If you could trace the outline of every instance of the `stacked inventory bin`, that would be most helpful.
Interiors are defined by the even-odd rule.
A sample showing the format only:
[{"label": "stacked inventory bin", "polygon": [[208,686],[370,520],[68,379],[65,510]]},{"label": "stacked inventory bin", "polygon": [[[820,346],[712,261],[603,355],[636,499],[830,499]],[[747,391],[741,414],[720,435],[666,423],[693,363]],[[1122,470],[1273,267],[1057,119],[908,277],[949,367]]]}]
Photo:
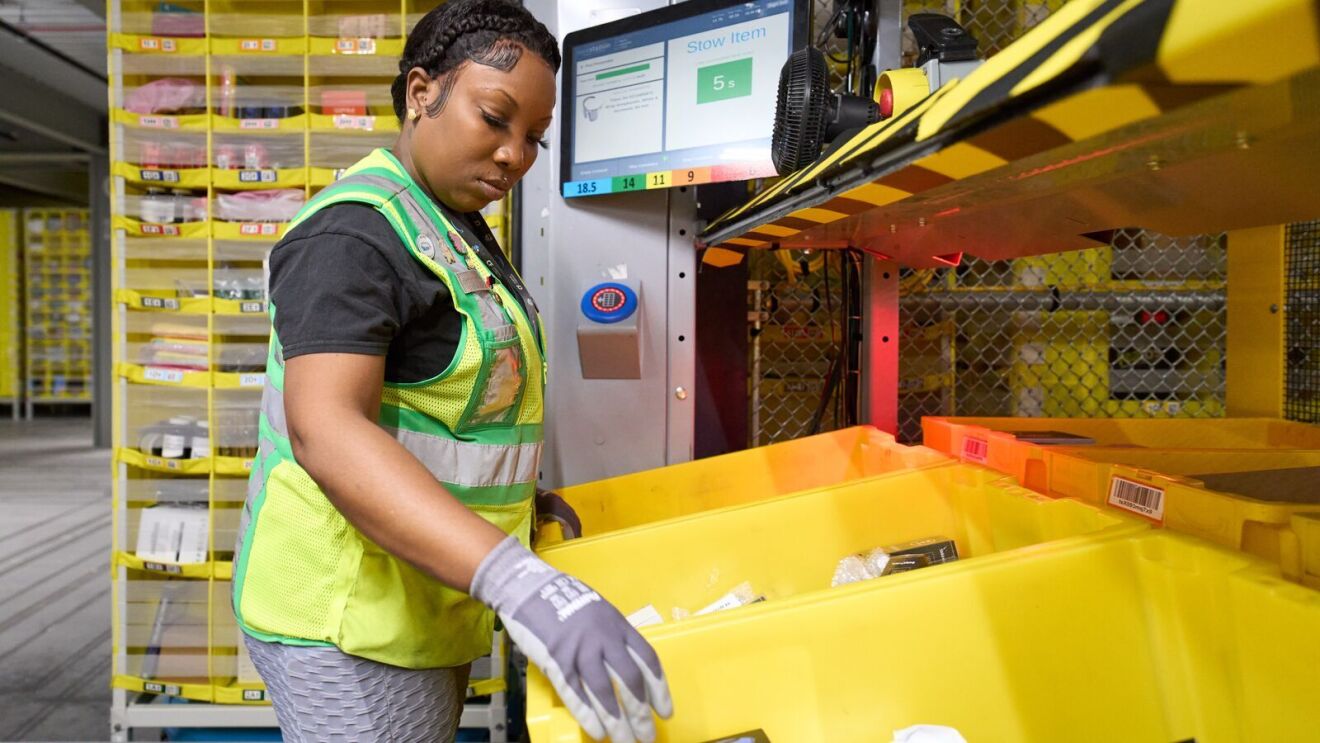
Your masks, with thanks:
[{"label": "stacked inventory bin", "polygon": [[[388,94],[407,29],[436,3],[345,0],[187,0],[165,4],[147,0],[114,0],[109,5],[111,113],[115,448],[113,735],[122,740],[133,727],[274,726],[264,689],[247,656],[229,604],[233,546],[257,443],[269,321],[262,261],[304,202],[373,148],[391,145],[399,129]],[[465,708],[463,727],[486,727],[495,741],[505,736],[504,657],[497,646],[494,658],[478,664],[468,696],[490,701]],[[492,204],[488,220],[507,250],[507,204]],[[228,705],[168,704],[164,699]]]},{"label": "stacked inventory bin", "polygon": [[91,400],[91,262],[86,209],[81,209],[25,210],[24,217],[25,397],[29,419],[35,405],[62,404],[89,404]]},{"label": "stacked inventory bin", "polygon": [[21,266],[19,250],[21,225],[20,215],[15,209],[0,210],[0,405],[9,405],[11,414],[16,419],[20,414],[22,387],[22,344],[20,307],[21,303]]}]

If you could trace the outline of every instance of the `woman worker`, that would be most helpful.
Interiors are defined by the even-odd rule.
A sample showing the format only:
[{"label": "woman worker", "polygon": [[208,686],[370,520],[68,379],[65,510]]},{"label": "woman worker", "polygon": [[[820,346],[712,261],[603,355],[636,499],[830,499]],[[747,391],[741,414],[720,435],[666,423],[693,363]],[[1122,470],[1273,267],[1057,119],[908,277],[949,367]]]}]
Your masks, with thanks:
[{"label": "woman worker", "polygon": [[391,95],[402,129],[393,149],[372,152],[306,205],[269,257],[272,332],[256,457],[236,548],[232,600],[253,662],[267,686],[286,741],[424,741],[453,739],[465,696],[469,663],[489,652],[495,616],[530,660],[542,669],[588,735],[622,741],[654,739],[652,712],[671,715],[669,692],[656,654],[619,612],[585,584],[552,568],[527,549],[542,442],[543,340],[536,305],[486,229],[477,210],[504,195],[531,167],[551,121],[560,56],[555,39],[540,22],[509,0],[454,0],[425,15],[408,40]]}]

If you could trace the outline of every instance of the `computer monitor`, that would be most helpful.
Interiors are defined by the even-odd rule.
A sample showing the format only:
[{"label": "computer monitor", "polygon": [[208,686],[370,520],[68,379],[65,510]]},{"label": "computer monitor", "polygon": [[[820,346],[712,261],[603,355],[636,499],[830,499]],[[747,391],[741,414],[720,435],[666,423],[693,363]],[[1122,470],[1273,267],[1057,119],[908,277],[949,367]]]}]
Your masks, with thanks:
[{"label": "computer monitor", "polygon": [[681,3],[568,34],[564,43],[561,108],[562,138],[561,181],[564,198],[776,176],[770,153],[779,72],[789,55],[806,42],[810,0],[690,0]]}]

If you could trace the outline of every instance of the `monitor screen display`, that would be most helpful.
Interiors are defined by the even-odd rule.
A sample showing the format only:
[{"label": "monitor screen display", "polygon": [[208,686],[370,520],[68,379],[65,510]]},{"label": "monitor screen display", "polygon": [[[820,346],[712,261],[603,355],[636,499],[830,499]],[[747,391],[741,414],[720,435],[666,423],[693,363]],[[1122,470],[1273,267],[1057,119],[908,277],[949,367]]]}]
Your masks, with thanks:
[{"label": "monitor screen display", "polygon": [[564,43],[561,182],[565,198],[775,176],[770,150],[779,74],[788,56],[805,41],[808,3],[803,0],[693,0],[569,34]]}]

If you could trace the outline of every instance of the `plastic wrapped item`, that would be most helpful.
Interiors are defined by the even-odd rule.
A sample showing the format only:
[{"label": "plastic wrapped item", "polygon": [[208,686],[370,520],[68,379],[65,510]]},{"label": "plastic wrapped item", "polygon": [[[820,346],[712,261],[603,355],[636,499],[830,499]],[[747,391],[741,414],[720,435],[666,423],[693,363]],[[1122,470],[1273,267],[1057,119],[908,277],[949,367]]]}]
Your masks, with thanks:
[{"label": "plastic wrapped item", "polygon": [[205,89],[199,83],[183,78],[162,78],[148,83],[132,91],[125,99],[125,109],[133,113],[146,114],[184,114],[198,112],[205,108]]},{"label": "plastic wrapped item", "polygon": [[291,220],[303,206],[305,195],[301,189],[271,189],[250,191],[228,194],[219,194],[216,198],[216,215],[218,219],[226,221],[266,222],[285,222]]},{"label": "plastic wrapped item", "polygon": [[910,542],[881,547],[843,558],[837,565],[831,585],[835,587],[938,564],[958,560],[956,545],[952,540],[942,537],[931,537]]},{"label": "plastic wrapped item", "polygon": [[916,725],[893,732],[893,743],[968,743],[959,731],[952,727],[935,725]]}]

